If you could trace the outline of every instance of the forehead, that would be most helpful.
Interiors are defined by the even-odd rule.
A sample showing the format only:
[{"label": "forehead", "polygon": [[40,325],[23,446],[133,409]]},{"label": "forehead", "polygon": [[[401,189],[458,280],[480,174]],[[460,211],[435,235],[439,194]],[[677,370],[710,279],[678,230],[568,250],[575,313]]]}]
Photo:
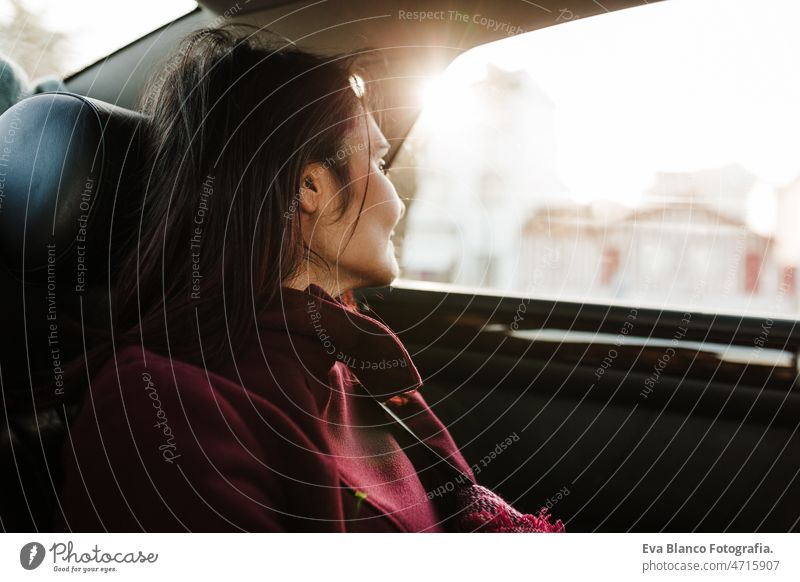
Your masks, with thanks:
[{"label": "forehead", "polygon": [[361,143],[366,144],[368,140],[374,150],[389,148],[389,144],[377,123],[372,113],[368,112],[366,115],[362,115],[358,117],[350,135],[350,140],[354,143]]}]

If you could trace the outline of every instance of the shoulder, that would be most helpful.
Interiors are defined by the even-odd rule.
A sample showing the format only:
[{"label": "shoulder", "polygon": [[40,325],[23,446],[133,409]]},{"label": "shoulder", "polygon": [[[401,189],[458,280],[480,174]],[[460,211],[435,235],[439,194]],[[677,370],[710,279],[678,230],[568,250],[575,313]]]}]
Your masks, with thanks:
[{"label": "shoulder", "polygon": [[103,516],[102,526],[115,531],[180,531],[216,531],[229,530],[268,531],[282,528],[288,515],[298,512],[298,497],[308,498],[307,484],[329,487],[336,484],[336,469],[286,412],[229,380],[198,367],[135,347],[122,347],[94,377],[82,411],[70,429],[70,442],[64,450],[66,480],[65,499],[72,520],[82,529],[98,528],[91,511]]},{"label": "shoulder", "polygon": [[292,434],[295,439],[304,432],[291,419],[284,407],[270,400],[264,390],[253,389],[249,383],[241,384],[228,377],[177,359],[168,357],[137,346],[126,346],[119,349],[98,373],[92,383],[92,400],[99,407],[122,407],[126,413],[126,423],[134,416],[140,428],[149,415],[157,423],[171,417],[178,426],[193,433],[195,439],[209,432],[217,437],[221,434],[264,434],[264,425],[280,427],[279,433]]}]

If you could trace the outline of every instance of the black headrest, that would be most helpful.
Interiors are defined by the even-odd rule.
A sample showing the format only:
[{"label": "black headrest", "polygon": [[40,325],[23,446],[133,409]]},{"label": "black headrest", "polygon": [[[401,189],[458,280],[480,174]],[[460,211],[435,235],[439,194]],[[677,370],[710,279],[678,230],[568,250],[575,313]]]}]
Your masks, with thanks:
[{"label": "black headrest", "polygon": [[136,133],[144,117],[140,114],[81,96],[64,93],[51,93],[34,96],[19,102],[0,117],[0,259],[10,271],[29,284],[47,284],[48,268],[58,270],[60,288],[76,288],[76,292],[107,269],[107,254],[112,214],[130,210],[130,198],[142,191],[131,177],[137,174],[139,157]]},{"label": "black headrest", "polygon": [[[82,351],[84,338],[75,333],[75,322],[84,325],[100,314],[119,259],[126,252],[137,222],[142,190],[139,133],[144,115],[73,94],[49,93],[26,98],[0,115],[0,287],[4,296],[0,309],[0,317],[4,322],[0,353],[0,368],[8,396],[20,392],[30,400],[32,375],[42,372],[53,386],[64,363]],[[63,394],[54,388],[39,391],[39,396]]]}]

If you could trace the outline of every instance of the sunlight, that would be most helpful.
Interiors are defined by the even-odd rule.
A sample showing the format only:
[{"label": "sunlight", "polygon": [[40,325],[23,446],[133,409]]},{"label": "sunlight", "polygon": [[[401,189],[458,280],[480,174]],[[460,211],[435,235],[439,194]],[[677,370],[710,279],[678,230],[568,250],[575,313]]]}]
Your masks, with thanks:
[{"label": "sunlight", "polygon": [[419,121],[420,125],[441,127],[442,126],[450,126],[470,120],[474,120],[478,113],[477,100],[471,83],[465,78],[454,75],[441,74],[426,81],[419,87],[419,97],[422,107],[422,113]]}]

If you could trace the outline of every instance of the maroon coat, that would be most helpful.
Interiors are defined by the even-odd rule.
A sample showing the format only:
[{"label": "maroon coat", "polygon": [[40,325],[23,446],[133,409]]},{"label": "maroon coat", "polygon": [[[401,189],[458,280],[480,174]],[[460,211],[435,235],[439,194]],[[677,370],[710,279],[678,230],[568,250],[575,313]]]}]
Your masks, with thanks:
[{"label": "maroon coat", "polygon": [[419,445],[403,451],[394,435],[395,427],[377,403],[363,393],[364,389],[387,400],[416,433],[470,476],[474,476],[449,434],[416,390],[404,403],[394,396],[421,387],[421,378],[396,334],[374,319],[348,308],[313,283],[304,291],[282,288],[282,308],[272,309],[258,319],[258,339],[219,375],[133,346],[122,348],[96,375],[62,453],[65,473],[60,500],[64,515],[54,519],[55,531],[442,531],[440,510],[427,495],[444,481]]}]

